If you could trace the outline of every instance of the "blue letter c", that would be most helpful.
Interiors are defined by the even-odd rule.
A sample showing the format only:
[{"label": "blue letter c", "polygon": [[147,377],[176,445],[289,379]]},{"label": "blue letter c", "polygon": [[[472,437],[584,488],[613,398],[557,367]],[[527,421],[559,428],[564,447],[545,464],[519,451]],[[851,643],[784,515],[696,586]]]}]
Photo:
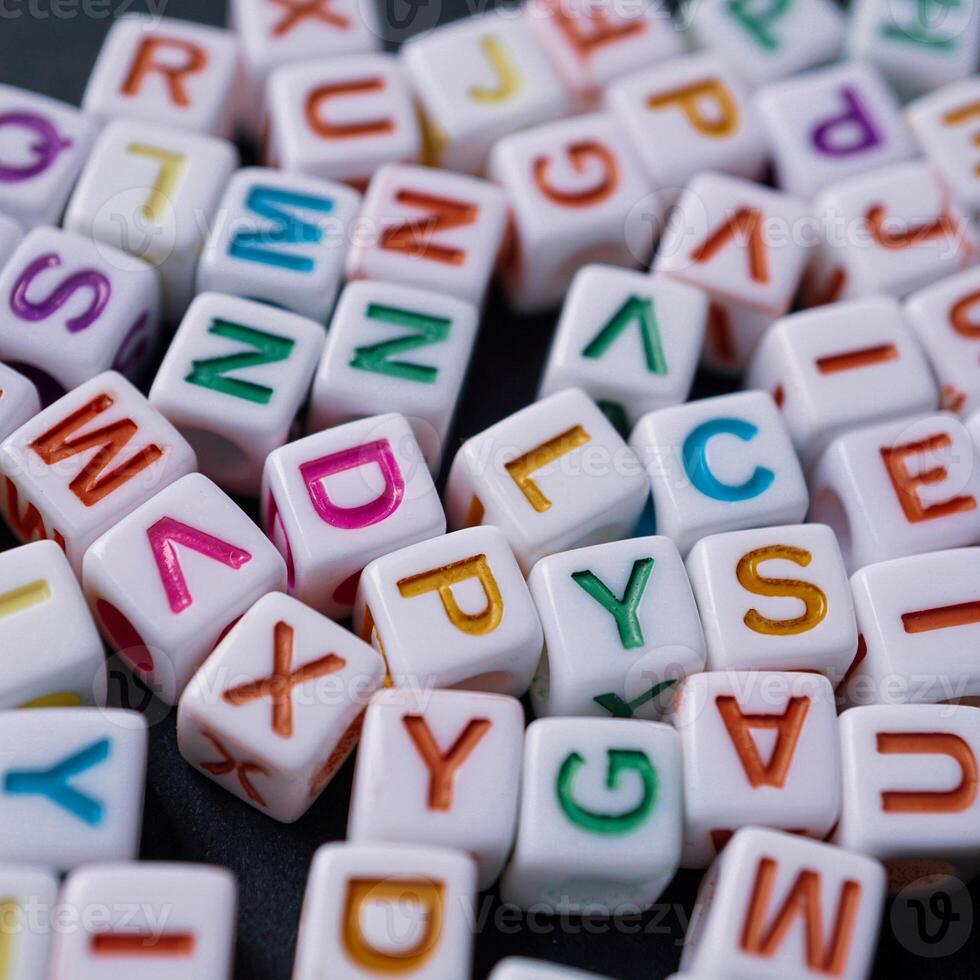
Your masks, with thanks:
[{"label": "blue letter c", "polygon": [[710,440],[717,435],[732,435],[748,443],[758,434],[758,428],[750,422],[733,418],[721,418],[705,422],[696,427],[685,439],[682,452],[685,470],[693,485],[706,496],[728,502],[737,502],[751,499],[765,492],[774,481],[775,473],[766,467],[757,467],[747,481],[737,485],[727,484],[717,479],[711,471],[706,458],[707,447]]}]

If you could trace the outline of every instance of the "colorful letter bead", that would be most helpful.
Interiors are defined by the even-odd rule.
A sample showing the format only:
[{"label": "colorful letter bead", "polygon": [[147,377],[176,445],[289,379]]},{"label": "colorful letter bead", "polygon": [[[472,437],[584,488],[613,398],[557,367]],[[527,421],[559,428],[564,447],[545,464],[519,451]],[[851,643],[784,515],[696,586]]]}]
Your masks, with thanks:
[{"label": "colorful letter bead", "polygon": [[402,843],[452,847],[468,853],[478,861],[479,889],[490,888],[500,874],[512,846],[516,829],[524,728],[524,710],[516,699],[499,695],[456,691],[389,690],[375,696],[367,710],[357,760],[347,833],[351,842]]},{"label": "colorful letter bead", "polygon": [[87,551],[82,569],[85,594],[108,642],[146,683],[167,703],[173,704],[200,665],[230,627],[264,594],[284,587],[286,571],[281,556],[246,515],[207,478],[195,472],[168,487],[117,524]]},{"label": "colorful letter bead", "polygon": [[807,200],[834,183],[912,157],[914,146],[895,98],[874,68],[862,62],[846,62],[771,84],[760,91],[757,100],[758,109],[770,141],[779,188]]},{"label": "colorful letter bead", "polygon": [[36,387],[28,378],[4,364],[0,362],[0,442],[41,411],[40,399]]},{"label": "colorful letter bead", "polygon": [[478,304],[482,301],[504,238],[507,210],[506,196],[495,185],[472,177],[428,168],[391,164],[378,168],[370,183],[348,256],[347,271],[348,278],[390,281],[451,294]]},{"label": "colorful letter bead", "polygon": [[942,407],[963,416],[980,408],[980,347],[977,343],[980,338],[980,269],[970,268],[910,294],[904,305],[904,312],[929,360],[940,386]]},{"label": "colorful letter bead", "polygon": [[443,449],[456,408],[478,330],[478,310],[472,303],[433,291],[388,283],[364,281],[346,285],[329,325],[326,344],[313,386],[309,426],[314,432],[389,409],[404,414],[434,475],[440,470]]},{"label": "colorful letter bead", "polygon": [[137,380],[156,348],[159,317],[160,293],[158,275],[147,263],[120,250],[60,229],[43,227],[30,232],[0,272],[0,296],[5,300],[0,318],[0,358],[33,379],[44,402],[49,403],[106,370],[115,370]]},{"label": "colorful letter bead", "polygon": [[543,557],[533,568],[528,582],[545,633],[545,654],[531,688],[532,702],[537,715],[657,718],[670,699],[675,681],[705,668],[704,638],[691,586],[675,544],[669,538],[654,536],[608,543]]},{"label": "colorful letter bead", "polygon": [[840,734],[843,757],[843,809],[834,840],[842,846],[880,859],[887,867],[891,889],[899,890],[914,882],[924,890],[943,885],[957,889],[980,871],[980,801],[977,790],[980,747],[980,709],[968,705],[919,705],[863,706],[846,711],[840,718]]},{"label": "colorful letter bead", "polygon": [[789,309],[802,276],[809,251],[807,239],[798,232],[809,220],[807,205],[795,198],[744,180],[718,174],[703,173],[691,180],[684,190],[669,221],[654,262],[654,271],[705,290],[710,299],[704,360],[710,366],[726,372],[741,371],[765,329]]},{"label": "colorful letter bead", "polygon": [[704,627],[709,670],[803,670],[824,673],[835,684],[842,679],[853,659],[858,639],[849,583],[837,539],[829,527],[817,523],[736,531],[702,538],[691,551],[686,564]]},{"label": "colorful letter bead", "polygon": [[760,7],[745,0],[707,0],[693,9],[693,31],[700,41],[727,61],[753,85],[762,85],[832,61],[838,56],[844,37],[844,17],[839,8],[829,0],[780,0]]},{"label": "colorful letter bead", "polygon": [[91,544],[128,514],[170,484],[196,469],[196,454],[176,430],[123,376],[109,371],[79,386],[19,428],[0,445],[0,512],[17,539],[26,542],[48,537],[64,549],[76,573],[81,571],[82,557]]},{"label": "colorful letter bead", "polygon": [[416,163],[421,157],[421,137],[416,109],[408,83],[394,54],[377,53],[304,62],[277,69],[271,76],[266,95],[268,124],[266,154],[271,164],[293,172],[365,186],[378,167],[386,163]]},{"label": "colorful letter bead", "polygon": [[652,412],[642,418],[629,440],[649,474],[658,531],[673,539],[683,555],[701,538],[725,531],[800,522],[807,511],[808,495],[801,468],[773,399],[763,392],[751,391],[700,400]]},{"label": "colorful letter bead", "polygon": [[830,845],[771,830],[752,827],[738,831],[703,880],[682,955],[681,967],[707,977],[717,972],[734,980],[780,980],[791,975],[796,980],[814,980],[831,975],[845,980],[866,980],[870,975],[885,894],[885,873],[878,861]]},{"label": "colorful letter bead", "polygon": [[165,317],[172,322],[179,320],[192,296],[196,265],[219,200],[239,160],[233,145],[217,138],[128,119],[110,122],[100,135],[82,173],[66,212],[65,228],[140,256],[159,269],[163,289]]},{"label": "colorful letter bead", "polygon": [[632,719],[549,718],[536,720],[526,729],[519,823],[515,849],[501,882],[501,899],[522,908],[555,913],[600,915],[637,914],[653,905],[674,876],[680,859],[682,832],[682,783],[680,739],[669,725]]},{"label": "colorful letter bead", "polygon": [[375,5],[366,0],[232,0],[228,18],[238,34],[245,74],[245,90],[241,106],[242,122],[253,137],[260,129],[260,106],[269,76],[273,70],[283,65],[317,59],[324,63],[346,56],[375,50],[380,46],[382,35],[378,24]]},{"label": "colorful letter bead", "polygon": [[289,593],[332,618],[345,618],[352,610],[360,572],[370,561],[397,549],[444,534],[446,526],[442,505],[408,421],[398,414],[384,414],[341,425],[289,444],[270,454],[264,470],[261,497],[265,529],[286,559]]},{"label": "colorful letter bead", "polygon": [[410,974],[414,980],[441,980],[465,976],[469,973],[476,885],[476,862],[466,854],[448,849],[386,844],[354,844],[334,843],[321,846],[312,862],[301,915],[294,972],[294,980],[320,980],[325,963],[329,963],[331,980],[364,980],[381,975]]},{"label": "colorful letter bead", "polygon": [[578,106],[588,106],[594,103],[608,84],[620,76],[683,52],[685,47],[682,33],[672,20],[667,6],[655,3],[635,7],[597,0],[572,0],[566,3],[555,0],[531,0],[526,9],[526,21]]},{"label": "colorful letter bead", "polygon": [[261,300],[324,323],[333,307],[342,278],[351,225],[361,202],[358,193],[340,184],[271,169],[251,167],[236,171],[228,182],[197,268],[196,291],[216,291]]},{"label": "colorful letter bead", "polygon": [[405,44],[401,52],[405,70],[421,106],[428,142],[429,163],[450,170],[480,174],[492,143],[511,132],[564,115],[572,106],[561,81],[536,43],[526,19],[498,9],[436,29]]},{"label": "colorful letter bead", "polygon": [[59,930],[52,946],[51,980],[126,980],[136,975],[150,977],[180,976],[200,980],[224,980],[231,976],[234,955],[237,888],[234,877],[226,868],[199,864],[159,862],[119,863],[80,868],[67,877],[61,899],[65,906],[80,913],[73,928]]},{"label": "colorful letter bead", "polygon": [[41,541],[0,553],[0,649],[11,651],[0,686],[0,704],[4,708],[104,705],[106,693],[105,655],[102,644],[72,569],[60,548],[52,542]]},{"label": "colorful letter bead", "polygon": [[52,934],[52,912],[56,910],[60,885],[59,878],[51,870],[40,867],[11,863],[0,865],[0,892],[4,896],[0,904],[0,913],[3,917],[3,937],[0,943],[7,980],[42,980],[48,976],[48,960]]},{"label": "colorful letter bead", "polygon": [[[660,209],[624,129],[610,112],[575,117],[507,136],[493,147],[487,173],[506,190],[510,204],[513,236],[501,274],[513,309],[521,313],[539,312],[559,306],[576,271],[589,260],[629,267],[647,264],[652,253],[655,228],[660,226]],[[647,214],[635,215],[638,205],[646,207]]]},{"label": "colorful letter bead", "polygon": [[869,565],[853,575],[852,586],[860,638],[856,660],[844,691],[850,704],[895,704],[941,702],[980,696],[980,671],[972,651],[980,630],[980,588],[977,584],[980,571],[980,548],[972,547],[917,555]]},{"label": "colorful letter bead", "polygon": [[952,4],[934,0],[918,2],[894,3],[889,0],[857,0],[850,11],[847,48],[852,57],[874,64],[902,96],[912,97],[973,74],[980,56],[980,13],[974,0]]},{"label": "colorful letter bead", "polygon": [[267,455],[287,442],[298,411],[305,402],[324,341],[323,328],[315,322],[265,304],[216,293],[202,293],[192,302],[165,356],[149,394],[150,403],[176,426],[197,453],[200,471],[230,492],[248,496],[257,496]]},{"label": "colorful letter bead", "polygon": [[250,608],[207,659],[180,697],[177,728],[178,748],[189,763],[249,804],[278,820],[290,823],[305,814],[356,745],[366,704],[385,679],[384,662],[377,652],[338,625],[283,593],[270,593]]},{"label": "colorful letter bead", "polygon": [[980,154],[976,149],[980,132],[980,80],[974,77],[946,86],[916,100],[907,108],[907,118],[920,147],[957,199],[967,206],[975,216],[980,210]]},{"label": "colorful letter bead", "polygon": [[102,119],[126,117],[167,127],[175,127],[229,137],[233,128],[235,92],[238,73],[238,47],[234,34],[221,29],[171,18],[129,15],[114,21],[90,76],[82,102],[85,111]]},{"label": "colorful letter bead", "polygon": [[812,502],[808,520],[830,524],[839,538],[845,563],[851,571],[872,563],[907,555],[972,544],[980,540],[980,475],[975,448],[965,427],[951,415],[936,413],[871,426],[843,435],[831,443],[813,471],[810,483]]},{"label": "colorful letter bead", "polygon": [[97,127],[94,121],[73,106],[13,87],[0,85],[0,212],[27,228],[59,222],[67,200],[96,135]]},{"label": "colorful letter bead", "polygon": [[576,273],[564,302],[538,393],[542,398],[567,387],[580,387],[595,401],[623,434],[648,411],[682,402],[688,397],[702,348],[709,300],[701,290],[659,275],[653,275],[601,265],[587,265]]},{"label": "colorful letter bead", "polygon": [[361,637],[373,643],[383,656],[393,685],[417,689],[460,688],[521,696],[526,692],[541,654],[543,640],[540,623],[521,571],[505,538],[496,527],[481,527],[455,532],[383,555],[365,568],[358,591],[355,612],[355,629]]},{"label": "colorful letter bead", "polygon": [[715,55],[707,52],[690,54],[636,72],[610,85],[605,100],[633,140],[651,186],[662,193],[665,203],[671,203],[693,176],[707,169],[753,179],[759,178],[769,153],[765,136],[747,84]]},{"label": "colorful letter bead", "polygon": [[837,712],[833,689],[827,678],[799,672],[744,671],[712,672],[689,677],[678,687],[673,721],[681,740],[684,765],[685,833],[683,862],[686,867],[707,868],[741,827],[757,825],[823,840],[839,818],[841,802]]},{"label": "colorful letter bead", "polygon": [[537,960],[512,957],[498,963],[490,975],[489,980],[603,980],[598,975]]},{"label": "colorful letter bead", "polygon": [[883,420],[937,409],[940,395],[928,363],[896,300],[878,296],[830,305],[820,309],[792,314],[776,322],[766,333],[755,352],[747,376],[747,386],[772,393],[795,446],[804,462],[814,460],[832,439],[846,431]]},{"label": "colorful letter bead", "polygon": [[485,523],[498,526],[507,537],[525,573],[544,555],[628,536],[639,519],[649,493],[641,464],[598,407],[580,389],[567,389],[520,410],[466,441],[453,461],[447,488],[447,516],[453,529]]},{"label": "colorful letter bead", "polygon": [[100,708],[53,708],[41,711],[0,711],[0,820],[5,828],[0,843],[0,861],[33,863],[64,871],[83,863],[135,859],[140,839],[147,747],[146,719],[137,712]]},{"label": "colorful letter bead", "polygon": [[935,171],[922,161],[899,164],[851,179],[826,190],[814,203],[814,212],[823,228],[823,239],[816,250],[809,276],[817,285],[818,298],[808,297],[809,305],[857,297],[885,294],[900,298],[973,264],[980,249],[976,228]]}]

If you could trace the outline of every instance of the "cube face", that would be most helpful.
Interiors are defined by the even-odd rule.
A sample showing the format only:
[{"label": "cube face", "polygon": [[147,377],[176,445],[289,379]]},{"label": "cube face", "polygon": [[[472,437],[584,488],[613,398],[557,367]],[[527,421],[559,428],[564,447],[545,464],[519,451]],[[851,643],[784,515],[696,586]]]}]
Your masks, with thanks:
[{"label": "cube face", "polygon": [[536,960],[511,957],[497,964],[490,976],[490,980],[602,980],[597,975]]},{"label": "cube face", "polygon": [[881,77],[871,66],[858,62],[846,62],[767,86],[759,93],[757,105],[771,144],[779,186],[789,193],[808,200],[835,183],[913,157],[914,147],[897,102]]},{"label": "cube face", "polygon": [[908,107],[907,118],[921,149],[944,180],[954,196],[975,214],[980,210],[980,186],[975,169],[977,162],[974,147],[976,128],[973,122],[976,104],[980,96],[980,84],[976,79],[970,78],[943,87],[918,99]]},{"label": "cube face", "polygon": [[636,525],[648,495],[639,461],[595,404],[579,389],[568,389],[529,406],[465,442],[451,467],[447,491],[447,513],[453,529],[483,523],[496,525],[504,532],[526,574],[543,555],[627,536]]},{"label": "cube face", "polygon": [[[936,172],[925,162],[909,162],[851,179],[826,191],[814,204],[814,211],[824,230],[824,237],[814,262],[822,278],[838,277],[842,282],[838,299],[884,294],[900,298],[972,265],[978,246],[977,230]],[[852,229],[841,243],[841,229]]]},{"label": "cube face", "polygon": [[843,757],[843,811],[834,841],[878,858],[886,864],[891,888],[905,888],[911,879],[922,890],[944,885],[956,887],[980,870],[976,857],[980,803],[973,778],[980,749],[980,709],[963,705],[885,705],[851,708],[839,718]]},{"label": "cube face", "polygon": [[980,407],[980,375],[976,368],[976,341],[979,337],[975,325],[980,308],[980,269],[967,269],[912,294],[904,305],[905,314],[929,360],[940,386],[943,408],[965,417]]},{"label": "cube face", "polygon": [[172,425],[121,375],[109,371],[80,386],[31,419],[0,445],[0,475],[3,479],[0,513],[16,537],[24,542],[45,538],[58,542],[78,575],[84,554],[93,541],[152,496],[197,467],[195,453]]},{"label": "cube face", "polygon": [[863,642],[843,692],[851,704],[895,704],[941,702],[980,695],[980,673],[969,653],[973,637],[980,634],[974,608],[976,592],[974,575],[980,567],[980,549],[972,547],[912,556],[870,565],[853,575],[852,584],[858,626]]},{"label": "cube face", "polygon": [[207,478],[195,472],[163,490],[102,536],[86,554],[82,572],[85,594],[107,641],[164,702],[173,704],[194,673],[225,632],[260,596],[285,586],[285,565],[277,551],[245,514]]},{"label": "cube face", "polygon": [[310,320],[263,304],[215,293],[199,294],[190,306],[163,360],[149,395],[150,403],[176,426],[196,451],[201,471],[229,492],[254,496],[259,492],[264,462],[269,453],[286,443],[298,411],[306,399],[324,340],[323,327]]},{"label": "cube face", "polygon": [[88,862],[136,859],[141,827],[147,747],[146,720],[135,712],[97,708],[54,708],[44,711],[3,711],[0,715],[3,748],[0,753],[4,793],[0,797],[0,810],[5,828],[0,860],[33,863],[63,871]]},{"label": "cube face", "polygon": [[649,475],[658,531],[674,540],[682,554],[686,554],[699,539],[713,533],[800,522],[807,511],[808,493],[800,466],[774,401],[764,392],[752,391],[705,399],[649,413],[636,426],[629,440]]},{"label": "cube face", "polygon": [[421,135],[411,91],[395,55],[377,53],[297,64],[278,69],[270,79],[267,97],[269,160],[286,170],[365,187],[375,170],[385,163],[417,163],[421,155]]},{"label": "cube face", "polygon": [[[737,833],[706,877],[700,893],[699,912],[692,920],[681,961],[682,969],[710,975],[719,971],[737,980],[760,980],[790,975],[805,980],[832,975],[849,980],[863,980],[869,973],[875,949],[885,894],[885,873],[878,861],[833,846],[762,828],[745,828]],[[822,924],[819,943],[815,941],[817,922]]]},{"label": "cube face", "polygon": [[630,719],[540,719],[526,729],[520,815],[515,849],[501,884],[502,899],[523,908],[547,909],[555,912],[600,914],[635,913],[652,905],[673,877],[679,863],[682,831],[681,761],[678,734],[667,725]]},{"label": "cube face", "polygon": [[58,223],[69,195],[96,135],[97,127],[94,121],[73,106],[10,86],[0,86],[0,213],[13,219],[25,228]]},{"label": "cube face", "polygon": [[528,24],[578,105],[593,104],[606,86],[620,76],[682,53],[684,49],[683,36],[672,20],[668,9],[658,3],[632,9],[621,8],[613,3],[596,3],[591,0],[575,0],[571,3],[559,3],[554,0],[532,0],[527,7]]},{"label": "cube face", "polygon": [[895,417],[936,410],[940,396],[928,363],[911,330],[899,304],[891,298],[875,297],[834,304],[817,310],[793,314],[777,322],[765,335],[754,355],[748,375],[748,386],[772,392],[798,452],[805,461],[813,461],[832,439],[846,431]]},{"label": "cube face", "polygon": [[509,16],[506,11],[492,11],[439,28],[406,44],[401,53],[406,73],[421,105],[430,142],[429,155],[432,165],[473,174],[481,174],[489,148],[500,138],[509,133],[566,114],[571,102],[556,72],[541,54],[525,18]]},{"label": "cube face", "polygon": [[727,60],[753,85],[762,85],[835,60],[844,39],[844,18],[838,7],[826,0],[797,0],[778,7],[754,11],[745,4],[728,4],[721,0],[711,0],[698,6],[694,19],[693,30],[697,37],[711,49]]},{"label": "cube face", "polygon": [[518,799],[524,732],[524,712],[518,700],[497,695],[457,691],[421,692],[388,690],[375,696],[367,711],[359,751],[347,836],[353,843],[404,843],[454,848],[471,854],[478,862],[480,891],[490,887],[500,874],[512,846],[517,823]]},{"label": "cube face", "polygon": [[[231,975],[234,953],[237,888],[233,874],[224,868],[206,865],[159,862],[130,862],[87,867],[75,871],[67,878],[61,899],[69,908],[81,912],[78,927],[59,931],[52,947],[52,977],[73,977],[79,980],[123,980],[137,969],[148,978],[179,974],[217,980]],[[85,916],[85,910],[105,910],[105,914]]]},{"label": "cube face", "polygon": [[57,903],[60,885],[58,877],[48,869],[11,863],[0,866],[0,892],[4,897],[2,905],[6,923],[4,932],[7,961],[6,968],[12,980],[33,980],[47,975],[49,951],[51,943],[51,911]]},{"label": "cube face", "polygon": [[289,593],[332,618],[343,618],[351,613],[359,576],[364,566],[381,555],[445,533],[445,515],[426,463],[407,422],[401,415],[384,414],[342,425],[289,444],[269,455],[264,472],[261,496],[265,529],[286,560]]},{"label": "cube face", "polygon": [[458,687],[521,696],[527,690],[541,654],[543,640],[539,619],[521,571],[504,536],[495,526],[462,530],[387,554],[368,565],[361,577],[355,609],[355,629],[362,638],[374,644],[384,657],[391,681],[396,687],[419,689]]},{"label": "cube face", "polygon": [[270,303],[325,324],[341,283],[350,227],[361,201],[357,192],[336,183],[266,168],[250,167],[236,171],[229,180],[217,212],[220,216],[209,233],[197,268],[196,281],[198,292],[215,291]]},{"label": "cube face", "polygon": [[388,283],[363,281],[346,285],[331,321],[326,344],[313,386],[309,426],[314,432],[392,408],[406,416],[432,472],[438,474],[445,445],[479,328],[479,312],[472,303],[433,291]]},{"label": "cube face", "polygon": [[232,172],[239,163],[236,149],[224,140],[176,129],[161,131],[159,125],[126,119],[109,123],[98,138],[78,182],[66,212],[65,229],[143,257],[159,270],[164,293],[164,314],[171,322],[179,319],[192,296],[196,263],[206,237],[206,230]]},{"label": "cube face", "polygon": [[338,625],[283,593],[266,594],[245,614],[211,654],[180,697],[177,746],[190,764],[257,809],[287,823],[297,819],[312,805],[355,746],[367,702],[385,679],[384,662],[377,652]]},{"label": "cube face", "polygon": [[951,415],[941,413],[917,416],[856,430],[833,441],[813,470],[811,481],[812,505],[807,519],[829,524],[837,534],[846,566],[851,572],[868,564],[908,555],[972,544],[980,538],[980,475],[976,470],[976,450],[965,427]]},{"label": "cube face", "polygon": [[753,179],[761,174],[769,151],[748,85],[713,53],[695,53],[672,59],[634,73],[610,85],[605,101],[634,139],[651,185],[664,193],[667,200],[675,198],[692,177],[706,169]]},{"label": "cube face", "polygon": [[0,690],[1,707],[102,705],[106,700],[106,676],[104,651],[72,569],[60,548],[52,542],[43,540],[0,554],[0,648],[10,652]]},{"label": "cube face", "polygon": [[654,271],[703,289],[711,299],[704,359],[710,366],[726,371],[741,371],[766,328],[789,309],[801,278],[809,251],[807,243],[794,232],[808,219],[808,207],[801,201],[742,179],[716,174],[701,174],[685,188],[672,215],[654,261]]},{"label": "cube face", "polygon": [[36,387],[28,378],[4,364],[0,364],[0,441],[5,439],[41,411],[41,403]]},{"label": "cube face", "polygon": [[448,293],[477,304],[482,301],[504,237],[507,205],[503,191],[486,181],[446,171],[392,164],[379,168],[371,179],[359,220],[359,229],[349,249],[346,271],[349,279],[370,279],[401,283]]},{"label": "cube face", "polygon": [[972,74],[980,57],[980,16],[974,3],[955,6],[937,20],[923,19],[913,7],[892,4],[885,0],[861,0],[854,5],[848,32],[848,52],[854,57],[874,64],[904,98],[917,96]]},{"label": "cube face", "polygon": [[270,3],[266,0],[232,0],[229,17],[237,32],[245,70],[246,104],[241,107],[242,122],[251,135],[259,134],[261,119],[255,108],[261,104],[267,80],[274,69],[288,64],[316,59],[330,59],[374,51],[381,45],[381,34],[374,5],[366,0],[321,0],[317,3],[305,3],[300,0],[289,0],[283,3]]},{"label": "cube face", "polygon": [[857,644],[857,632],[849,583],[836,537],[829,527],[815,523],[739,531],[703,538],[693,548],[686,563],[705,629],[709,670],[803,670],[820,672],[838,684],[851,664]]},{"label": "cube face", "polygon": [[470,856],[448,849],[386,844],[327,844],[318,850],[312,863],[301,916],[294,973],[296,980],[319,980],[325,962],[331,963],[331,977],[337,980],[360,980],[383,973],[411,971],[418,980],[435,980],[465,976],[470,967],[472,940],[471,925],[476,889],[476,864]]},{"label": "cube face", "polygon": [[59,229],[40,227],[29,233],[0,272],[0,293],[10,298],[7,315],[0,319],[0,358],[33,378],[46,405],[106,370],[116,370],[136,380],[156,348],[159,320],[160,293],[157,272],[143,261],[120,250]]},{"label": "cube face", "polygon": [[834,691],[826,678],[802,673],[734,671],[698,674],[684,681],[677,691],[677,706],[672,719],[681,738],[684,763],[685,826],[684,866],[706,868],[728,844],[734,832],[752,824],[823,840],[838,820],[841,804],[841,770]]},{"label": "cube face", "polygon": [[[575,117],[508,136],[493,146],[487,173],[506,190],[510,202],[514,240],[502,274],[512,308],[523,313],[537,312],[559,306],[577,269],[587,261],[601,261],[629,268],[648,262],[653,246],[654,227],[660,225],[660,210],[626,132],[610,112]],[[650,205],[640,221],[633,218],[638,206]]]},{"label": "cube face", "polygon": [[538,393],[542,398],[568,387],[580,387],[613,419],[622,418],[632,427],[645,412],[683,402],[688,396],[701,352],[709,302],[703,291],[660,275],[651,275],[600,265],[587,265],[576,274],[564,304]]},{"label": "cube face", "polygon": [[670,698],[675,682],[705,667],[705,640],[691,587],[675,544],[667,538],[654,536],[620,541],[549,556],[536,563],[528,582],[545,631],[546,654],[530,691],[537,715],[658,718]]}]

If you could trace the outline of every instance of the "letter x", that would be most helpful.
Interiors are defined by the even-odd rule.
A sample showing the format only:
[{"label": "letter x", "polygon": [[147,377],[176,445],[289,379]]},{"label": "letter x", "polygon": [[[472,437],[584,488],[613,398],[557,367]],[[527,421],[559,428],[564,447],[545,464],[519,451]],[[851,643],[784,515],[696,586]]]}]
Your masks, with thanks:
[{"label": "letter x", "polygon": [[234,758],[217,738],[206,731],[202,731],[202,736],[212,744],[221,757],[218,761],[201,763],[201,768],[213,775],[220,776],[234,773],[248,798],[262,807],[267,805],[265,800],[252,784],[249,777],[251,773],[259,773],[268,776],[268,771],[259,764],[251,762],[240,762]]},{"label": "letter x", "polygon": [[223,696],[226,701],[235,706],[241,706],[259,698],[269,697],[273,700],[272,727],[275,733],[283,738],[290,738],[293,733],[293,713],[292,692],[294,688],[306,682],[338,671],[346,667],[346,661],[332,652],[292,671],[294,628],[281,620],[275,624],[273,673],[266,677],[245,683],[225,692]]},{"label": "letter x", "polygon": [[343,30],[351,27],[349,18],[332,10],[328,9],[333,0],[270,0],[287,11],[282,18],[274,27],[272,32],[274,36],[282,36],[290,32],[299,24],[306,19],[313,18]]}]

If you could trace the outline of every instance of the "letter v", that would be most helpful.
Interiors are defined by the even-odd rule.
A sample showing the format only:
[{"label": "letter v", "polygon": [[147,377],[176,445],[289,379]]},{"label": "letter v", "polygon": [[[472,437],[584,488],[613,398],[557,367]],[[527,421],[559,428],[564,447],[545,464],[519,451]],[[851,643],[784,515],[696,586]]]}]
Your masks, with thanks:
[{"label": "letter v", "polygon": [[251,560],[252,554],[209,534],[169,517],[163,517],[146,531],[171,610],[177,615],[194,603],[175,548],[179,544],[237,571]]}]

